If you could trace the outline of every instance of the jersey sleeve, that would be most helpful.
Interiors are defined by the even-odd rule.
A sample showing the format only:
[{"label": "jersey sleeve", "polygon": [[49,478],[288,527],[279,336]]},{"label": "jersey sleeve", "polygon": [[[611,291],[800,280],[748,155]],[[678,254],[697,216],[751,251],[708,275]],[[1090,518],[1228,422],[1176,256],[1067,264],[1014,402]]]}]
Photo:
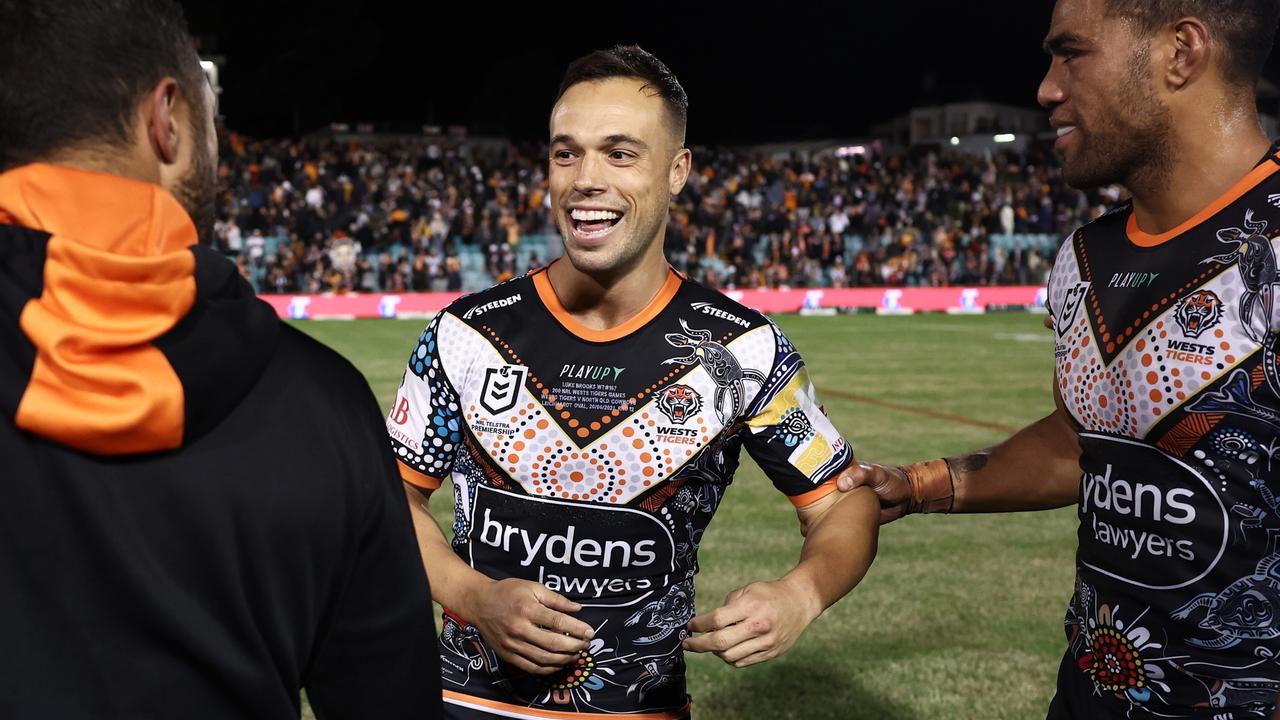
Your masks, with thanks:
[{"label": "jersey sleeve", "polygon": [[798,507],[813,503],[835,490],[835,476],[853,461],[852,449],[826,416],[799,354],[775,326],[777,349],[772,371],[747,413],[745,447],[776,487]]},{"label": "jersey sleeve", "polygon": [[425,329],[414,346],[393,405],[387,417],[386,426],[402,477],[408,483],[427,490],[437,489],[450,471],[463,438],[463,422],[459,400],[446,375],[439,353],[439,324],[445,313],[440,313]]}]

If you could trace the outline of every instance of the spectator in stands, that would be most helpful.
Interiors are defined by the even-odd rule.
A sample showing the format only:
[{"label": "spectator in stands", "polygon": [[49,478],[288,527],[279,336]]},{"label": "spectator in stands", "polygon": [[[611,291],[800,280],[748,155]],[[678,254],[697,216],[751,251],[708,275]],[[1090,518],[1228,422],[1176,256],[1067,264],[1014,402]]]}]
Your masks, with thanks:
[{"label": "spectator in stands", "polygon": [[[673,204],[667,240],[668,255],[677,268],[715,285],[778,287],[841,280],[851,285],[898,283],[917,285],[986,284],[1039,276],[1029,265],[1052,257],[1058,235],[1114,206],[1122,198],[1118,187],[1086,193],[1065,186],[1050,154],[1035,149],[1022,153],[999,153],[989,157],[946,152],[888,153],[877,151],[853,157],[757,157],[735,152],[699,152],[701,167]],[[549,236],[542,148],[494,147],[427,139],[415,142],[315,140],[252,143],[232,136],[220,174],[227,182],[218,239],[228,254],[236,254],[238,234],[247,227],[265,235],[311,237],[299,246],[294,288],[304,288],[315,263],[305,259],[304,250],[340,233],[356,238],[376,271],[378,289],[392,287],[398,253],[388,271],[381,267],[380,253],[395,248],[409,257],[405,286],[418,291],[462,279],[463,259],[457,259],[456,278],[444,266],[446,256],[480,253],[468,272],[484,274],[469,281],[481,285],[528,270],[516,249],[531,238]],[[369,288],[363,272],[350,285]],[[1034,234],[1030,242],[1015,235]]]}]

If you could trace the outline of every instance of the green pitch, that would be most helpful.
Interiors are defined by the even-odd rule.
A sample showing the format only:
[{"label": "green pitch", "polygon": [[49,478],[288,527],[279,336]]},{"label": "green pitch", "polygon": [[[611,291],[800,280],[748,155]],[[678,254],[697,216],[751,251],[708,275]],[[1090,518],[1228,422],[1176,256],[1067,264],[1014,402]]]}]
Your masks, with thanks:
[{"label": "green pitch", "polygon": [[[1073,584],[1074,512],[1068,509],[1048,513],[989,516],[911,517],[883,528],[877,560],[863,583],[812,625],[789,655],[742,671],[730,668],[714,657],[689,655],[689,689],[700,720],[783,718],[891,719],[896,718],[1043,718],[1064,646],[1062,616]],[[1037,315],[999,314],[983,316],[839,317],[778,317],[777,321],[804,356],[826,409],[862,460],[901,463],[990,446],[1008,434],[1001,427],[1020,427],[1051,411],[1052,336]],[[700,610],[713,608],[732,589],[756,579],[775,579],[795,562],[801,543],[794,511],[743,453],[743,466],[702,543],[697,589]],[[411,348],[425,322],[371,320],[351,322],[310,322],[297,325],[345,355],[365,374],[384,408],[389,407]],[[446,492],[435,510],[451,526]]]}]

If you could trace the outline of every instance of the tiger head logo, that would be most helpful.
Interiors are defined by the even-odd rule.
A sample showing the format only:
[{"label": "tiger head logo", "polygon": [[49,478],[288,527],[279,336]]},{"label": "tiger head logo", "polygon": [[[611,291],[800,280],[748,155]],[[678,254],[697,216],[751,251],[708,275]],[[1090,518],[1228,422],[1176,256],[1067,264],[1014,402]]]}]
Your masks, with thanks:
[{"label": "tiger head logo", "polygon": [[680,384],[668,387],[662,392],[657,401],[657,408],[674,424],[682,425],[691,417],[695,416],[702,409],[702,396],[694,389],[686,385]]},{"label": "tiger head logo", "polygon": [[1221,318],[1223,304],[1216,294],[1207,290],[1199,290],[1183,298],[1175,310],[1175,319],[1181,328],[1185,336],[1189,338],[1197,338],[1201,333],[1217,324]]}]

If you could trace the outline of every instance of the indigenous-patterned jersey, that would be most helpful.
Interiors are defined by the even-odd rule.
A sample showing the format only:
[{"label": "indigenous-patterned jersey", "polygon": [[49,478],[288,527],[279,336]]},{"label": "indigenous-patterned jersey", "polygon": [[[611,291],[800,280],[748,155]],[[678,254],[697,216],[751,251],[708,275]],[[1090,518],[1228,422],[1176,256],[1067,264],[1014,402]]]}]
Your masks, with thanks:
[{"label": "indigenous-patterned jersey", "polygon": [[852,461],[851,448],[824,416],[798,353],[768,319],[672,272],[657,297],[638,316],[609,332],[586,329],[561,307],[544,269],[457,301],[428,325],[413,352],[387,426],[406,481],[431,490],[451,475],[455,493],[454,549],[463,560],[493,579],[513,577],[535,581],[584,605],[578,617],[595,629],[595,638],[573,668],[544,680],[505,666],[466,619],[466,608],[446,608],[440,646],[446,702],[509,717],[549,717],[546,712],[643,713],[652,718],[676,718],[687,703],[681,642],[694,612],[694,578],[700,539],[736,470],[743,445],[781,491],[800,507],[834,491],[834,476]]},{"label": "indigenous-patterned jersey", "polygon": [[1215,203],[1182,225],[1157,237],[1140,231],[1128,203],[1079,230],[1062,246],[1050,281],[1049,302],[1056,335],[1056,378],[1064,404],[1082,427],[1076,591],[1066,619],[1072,668],[1060,682],[1090,683],[1100,704],[1128,717],[1268,717],[1280,686],[1280,375],[1276,360],[1279,277],[1275,246],[1280,224],[1280,160],[1271,155]]}]

